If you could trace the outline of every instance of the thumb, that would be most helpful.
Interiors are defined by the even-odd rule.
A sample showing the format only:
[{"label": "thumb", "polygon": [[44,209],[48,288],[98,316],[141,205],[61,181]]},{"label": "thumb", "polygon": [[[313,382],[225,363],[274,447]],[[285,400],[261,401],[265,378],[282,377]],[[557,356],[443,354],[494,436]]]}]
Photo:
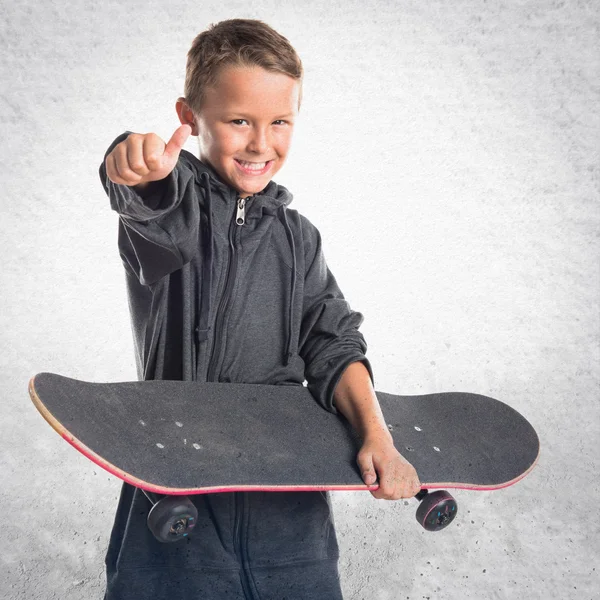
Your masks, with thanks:
[{"label": "thumb", "polygon": [[178,157],[180,152],[192,131],[191,125],[183,124],[175,131],[170,139],[165,146],[164,155],[166,155],[172,160],[176,160]]},{"label": "thumb", "polygon": [[371,485],[376,482],[377,478],[371,454],[363,455],[358,458],[358,465],[362,476],[364,481],[367,485]]}]

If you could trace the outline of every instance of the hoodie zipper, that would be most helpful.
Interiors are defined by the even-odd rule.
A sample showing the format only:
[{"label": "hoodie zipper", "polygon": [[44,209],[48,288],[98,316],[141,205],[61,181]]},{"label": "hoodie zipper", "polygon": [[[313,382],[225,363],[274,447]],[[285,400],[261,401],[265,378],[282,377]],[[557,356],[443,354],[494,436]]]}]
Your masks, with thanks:
[{"label": "hoodie zipper", "polygon": [[245,208],[247,199],[237,198],[236,211],[229,228],[229,241],[231,252],[228,256],[228,262],[225,289],[221,298],[216,315],[216,322],[214,331],[212,351],[207,374],[207,381],[214,381],[214,371],[216,367],[216,360],[219,354],[216,350],[217,341],[222,338],[222,334],[224,317],[226,313],[225,309],[228,303],[235,278],[237,270],[237,256],[235,238],[238,232],[234,230],[234,223],[241,226],[245,224]]},{"label": "hoodie zipper", "polygon": [[[217,352],[217,341],[222,340],[224,318],[227,313],[226,309],[229,303],[231,292],[237,271],[237,255],[235,237],[241,235],[241,231],[235,228],[235,224],[242,227],[245,223],[245,210],[247,199],[237,198],[236,210],[229,228],[229,240],[231,251],[228,261],[225,288],[217,310],[212,350],[207,376],[207,381],[214,381],[217,360],[220,352]],[[234,523],[234,548],[239,558],[241,566],[240,577],[244,594],[246,598],[250,599],[254,598],[246,570],[247,560],[242,543],[241,525],[244,519],[244,501],[243,492],[234,493],[235,502],[234,509],[235,514]]]},{"label": "hoodie zipper", "polygon": [[245,225],[245,209],[246,199],[238,198],[237,203],[236,225]]}]

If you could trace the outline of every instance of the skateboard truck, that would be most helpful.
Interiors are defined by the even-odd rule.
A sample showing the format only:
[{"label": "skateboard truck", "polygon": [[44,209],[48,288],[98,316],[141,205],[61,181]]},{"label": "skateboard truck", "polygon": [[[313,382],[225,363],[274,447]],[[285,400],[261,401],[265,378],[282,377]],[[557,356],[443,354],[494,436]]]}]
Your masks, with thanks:
[{"label": "skateboard truck", "polygon": [[[148,528],[158,541],[167,543],[178,541],[188,536],[195,526],[198,518],[197,509],[188,496],[170,495],[162,495],[142,490],[152,505],[147,520]],[[431,493],[426,489],[422,489],[415,497],[420,503],[416,513],[416,519],[426,531],[438,531],[448,526],[455,519],[457,512],[457,503],[453,496],[446,491],[441,490]]]},{"label": "skateboard truck", "polygon": [[416,512],[416,520],[428,531],[438,531],[448,526],[455,519],[457,512],[457,503],[453,496],[446,491],[441,490],[431,493],[426,489],[423,489],[414,497],[421,502]]},{"label": "skateboard truck", "polygon": [[[147,520],[148,528],[157,540],[164,543],[175,542],[187,537],[196,525],[198,517],[197,509],[188,496],[170,495],[162,495],[142,490],[152,505]],[[457,512],[457,503],[453,496],[446,491],[441,490],[431,493],[426,489],[422,489],[415,497],[420,503],[416,513],[416,519],[426,531],[438,531],[448,526],[455,519]]]},{"label": "skateboard truck", "polygon": [[191,532],[197,523],[198,515],[197,509],[188,496],[172,495],[162,495],[142,490],[145,495],[151,503],[152,507],[148,515],[147,522],[148,528],[157,540],[161,542],[175,542],[184,538]]}]

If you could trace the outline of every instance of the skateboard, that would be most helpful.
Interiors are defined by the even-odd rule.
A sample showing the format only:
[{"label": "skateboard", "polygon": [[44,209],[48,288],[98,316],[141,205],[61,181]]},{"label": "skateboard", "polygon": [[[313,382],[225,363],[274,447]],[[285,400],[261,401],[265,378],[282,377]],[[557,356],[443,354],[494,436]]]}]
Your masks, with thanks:
[{"label": "skateboard", "polygon": [[[51,373],[39,373],[29,380],[29,396],[46,421],[69,443],[96,464],[127,483],[142,489],[152,504],[147,524],[157,539],[166,543],[187,537],[197,521],[197,509],[187,496],[195,494],[242,491],[376,490],[379,484],[366,485],[355,461],[362,442],[344,417],[325,411],[303,385],[273,385],[162,380],[104,383],[87,382]],[[495,490],[515,484],[532,470],[539,456],[539,439],[534,429],[523,416],[503,402],[479,394],[454,392],[407,396],[375,392],[396,448],[415,468],[421,482],[417,520],[429,532],[445,528],[457,515],[457,502],[444,488]]]}]

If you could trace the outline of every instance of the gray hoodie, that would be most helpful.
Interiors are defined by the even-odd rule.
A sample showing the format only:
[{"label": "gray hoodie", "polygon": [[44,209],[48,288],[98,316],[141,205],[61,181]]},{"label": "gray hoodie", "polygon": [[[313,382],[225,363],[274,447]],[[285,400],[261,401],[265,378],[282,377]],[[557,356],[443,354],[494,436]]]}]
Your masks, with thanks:
[{"label": "gray hoodie", "polygon": [[[373,379],[371,367],[365,356],[366,342],[358,329],[363,320],[362,314],[352,311],[325,262],[319,230],[289,205],[293,197],[286,188],[271,181],[263,191],[240,202],[237,194],[212,167],[182,149],[176,167],[166,179],[151,184],[142,197],[132,188],[109,181],[103,161],[98,172],[113,209],[119,214],[118,246],[125,270],[139,379],[164,379],[307,386],[323,409],[336,413],[332,394],[345,368],[352,362],[363,361]],[[192,496],[199,510],[199,521],[192,536],[174,544],[161,544],[150,535],[145,521],[150,505],[141,491],[124,483],[106,558],[108,584],[105,599],[220,598],[283,598],[291,599],[341,598],[337,571],[338,549],[329,495],[321,492],[266,492],[226,493]],[[132,132],[127,131],[113,141],[105,156]]]}]

